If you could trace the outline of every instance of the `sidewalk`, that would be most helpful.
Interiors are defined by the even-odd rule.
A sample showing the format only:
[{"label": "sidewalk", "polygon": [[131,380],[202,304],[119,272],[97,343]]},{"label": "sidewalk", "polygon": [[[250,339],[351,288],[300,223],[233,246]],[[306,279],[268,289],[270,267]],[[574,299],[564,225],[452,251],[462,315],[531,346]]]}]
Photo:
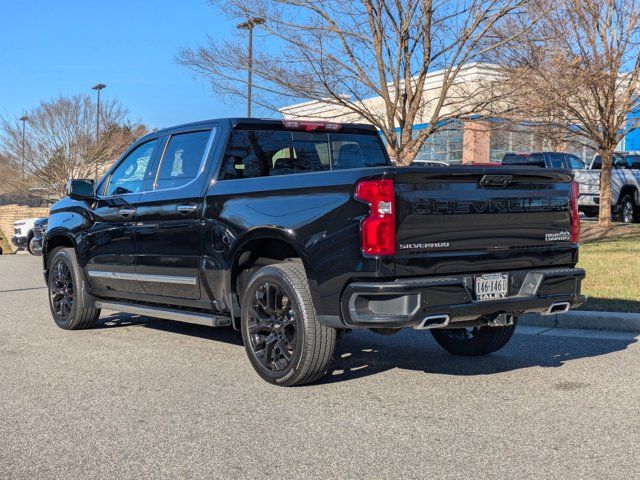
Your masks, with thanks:
[{"label": "sidewalk", "polygon": [[574,310],[566,313],[543,316],[536,314],[527,314],[520,317],[517,324],[523,326],[572,329],[603,330],[633,332],[640,332],[640,313],[601,312],[595,311],[588,311]]}]

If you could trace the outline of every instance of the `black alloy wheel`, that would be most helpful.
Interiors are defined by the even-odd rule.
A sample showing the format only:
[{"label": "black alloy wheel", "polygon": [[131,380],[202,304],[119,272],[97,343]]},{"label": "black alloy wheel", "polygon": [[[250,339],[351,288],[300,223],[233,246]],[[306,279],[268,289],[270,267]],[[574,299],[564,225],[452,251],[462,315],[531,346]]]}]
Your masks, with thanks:
[{"label": "black alloy wheel", "polygon": [[248,328],[251,349],[263,368],[272,372],[284,371],[290,364],[295,353],[297,340],[297,332],[296,319],[299,314],[292,298],[287,294],[282,286],[274,282],[264,281],[255,290],[248,316]]},{"label": "black alloy wheel", "polygon": [[266,266],[255,272],[244,289],[242,296],[241,315],[241,329],[246,353],[255,371],[267,382],[281,386],[293,386],[314,382],[325,374],[333,356],[337,338],[337,330],[320,323],[317,317],[310,291],[308,278],[303,264],[298,261],[290,261]]},{"label": "black alloy wheel", "polygon": [[95,299],[88,293],[82,270],[78,264],[75,252],[72,248],[57,248],[47,254],[49,261],[47,281],[48,285],[50,307],[54,321],[60,328],[71,330],[89,328],[96,324],[100,314],[100,309],[95,308]]},{"label": "black alloy wheel", "polygon": [[72,274],[70,269],[65,260],[61,258],[56,260],[50,273],[53,277],[51,281],[50,293],[51,299],[52,310],[54,314],[59,322],[67,322],[70,318],[74,302],[75,294]]}]

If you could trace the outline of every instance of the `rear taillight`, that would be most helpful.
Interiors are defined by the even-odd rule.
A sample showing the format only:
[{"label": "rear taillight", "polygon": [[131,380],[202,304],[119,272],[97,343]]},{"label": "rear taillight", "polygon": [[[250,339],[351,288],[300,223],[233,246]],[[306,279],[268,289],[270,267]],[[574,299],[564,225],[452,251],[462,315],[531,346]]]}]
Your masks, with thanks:
[{"label": "rear taillight", "polygon": [[359,182],[356,187],[355,197],[359,200],[368,203],[370,207],[369,214],[361,223],[361,247],[364,254],[375,256],[386,256],[395,255],[396,251],[395,238],[395,208],[394,185],[393,180],[387,179],[383,180],[367,180]]},{"label": "rear taillight", "polygon": [[571,242],[578,244],[580,237],[580,219],[578,207],[579,188],[579,184],[575,180],[571,182]]}]

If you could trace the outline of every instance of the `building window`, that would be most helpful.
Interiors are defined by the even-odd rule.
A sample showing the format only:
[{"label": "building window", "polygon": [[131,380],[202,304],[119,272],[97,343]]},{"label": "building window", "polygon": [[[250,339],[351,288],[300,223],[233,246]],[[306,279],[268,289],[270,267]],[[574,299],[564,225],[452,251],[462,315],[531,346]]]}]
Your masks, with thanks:
[{"label": "building window", "polygon": [[430,161],[441,161],[450,164],[462,164],[463,142],[463,123],[456,121],[452,121],[443,126],[437,131],[431,134],[425,141],[417,155],[415,160]]},{"label": "building window", "polygon": [[490,158],[491,162],[501,162],[504,154],[511,152],[529,152],[541,149],[535,147],[541,143],[545,143],[539,141],[534,133],[522,127],[516,127],[512,129],[496,129],[490,132]]},{"label": "building window", "polygon": [[553,135],[546,133],[544,129],[533,126],[522,125],[509,128],[496,128],[491,131],[490,138],[490,157],[492,162],[501,162],[505,153],[530,152],[562,152],[574,154],[589,164],[595,153],[595,149],[586,145],[584,140],[574,134],[564,140],[558,131]]},{"label": "building window", "polygon": [[558,140],[545,135],[543,131],[534,127],[526,125],[521,125],[505,129],[492,129],[490,136],[490,158],[491,162],[501,162],[505,153],[553,151],[562,151],[556,146]]}]

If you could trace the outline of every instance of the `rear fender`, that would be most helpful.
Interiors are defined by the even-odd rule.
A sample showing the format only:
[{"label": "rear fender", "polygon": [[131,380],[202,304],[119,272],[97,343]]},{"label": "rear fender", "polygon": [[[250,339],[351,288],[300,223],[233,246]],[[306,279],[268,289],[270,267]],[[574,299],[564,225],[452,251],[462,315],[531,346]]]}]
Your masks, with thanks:
[{"label": "rear fender", "polygon": [[320,301],[318,293],[315,271],[312,266],[310,259],[302,245],[298,242],[295,236],[287,231],[274,228],[256,228],[248,231],[238,239],[234,248],[232,256],[233,260],[231,275],[227,275],[227,292],[235,292],[234,282],[236,278],[235,271],[237,267],[240,256],[246,249],[249,244],[258,240],[277,240],[287,244],[295,252],[305,268],[314,304],[317,309]]}]

